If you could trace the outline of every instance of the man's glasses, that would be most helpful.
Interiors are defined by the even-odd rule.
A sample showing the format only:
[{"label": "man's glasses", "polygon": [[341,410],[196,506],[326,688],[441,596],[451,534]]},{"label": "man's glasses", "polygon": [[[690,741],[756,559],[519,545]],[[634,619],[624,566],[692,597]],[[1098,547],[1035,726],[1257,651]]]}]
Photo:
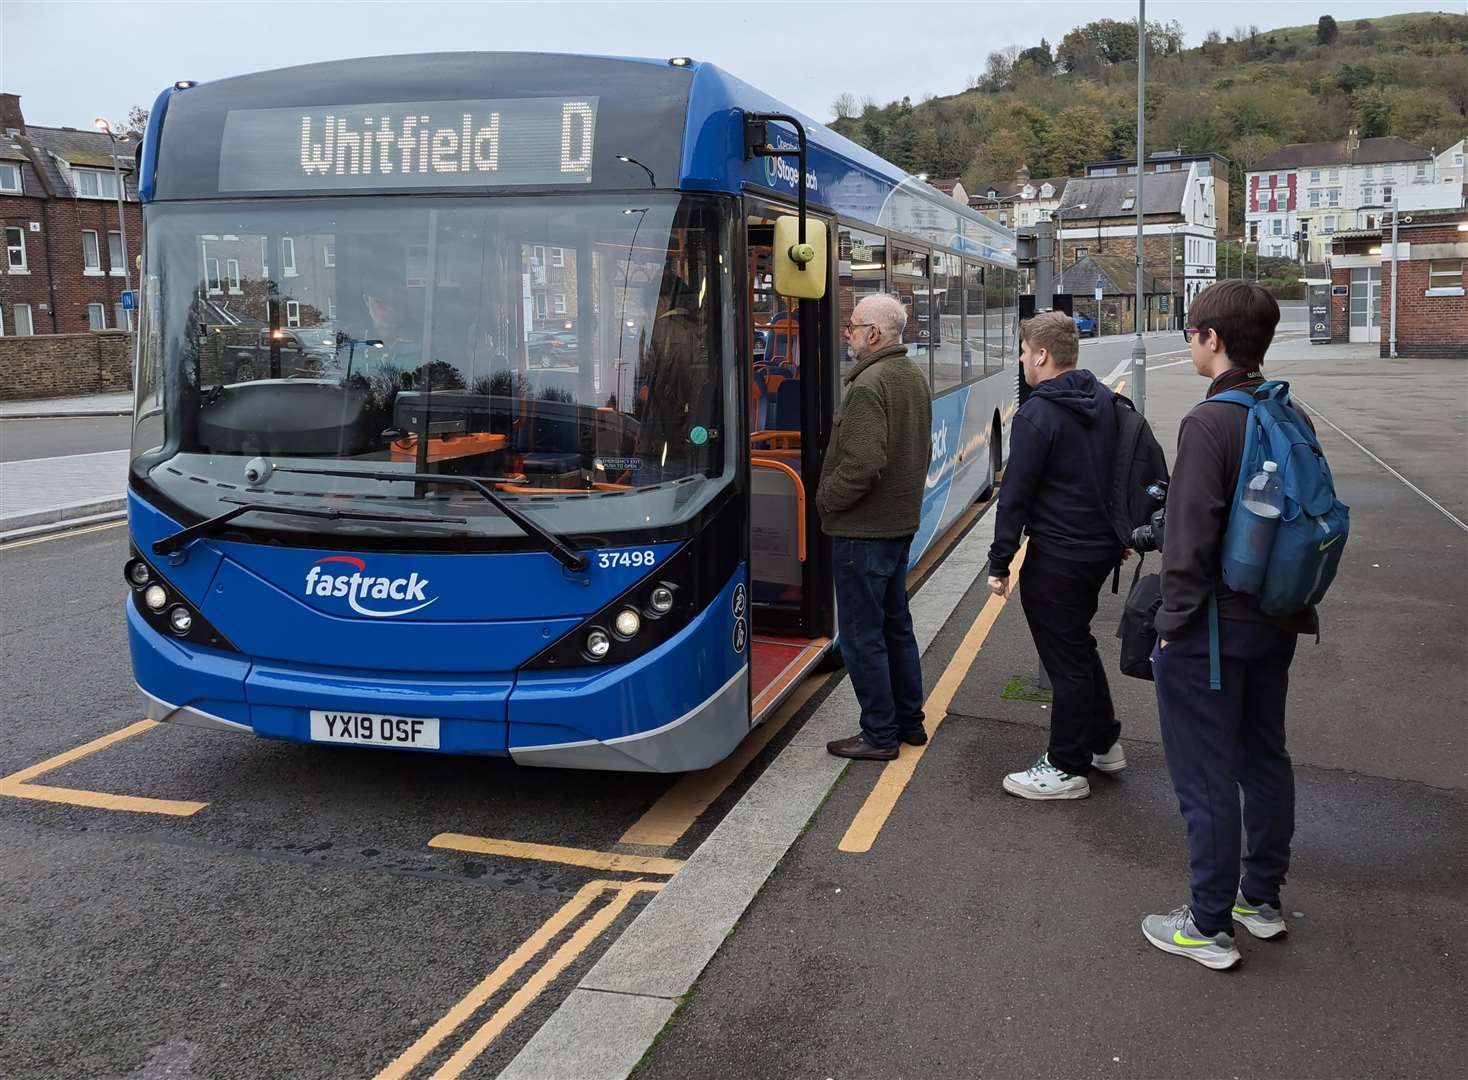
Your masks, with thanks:
[{"label": "man's glasses", "polygon": [[856,329],[870,327],[877,324],[863,323],[857,323],[849,322],[845,324],[844,333],[849,334]]},{"label": "man's glasses", "polygon": [[1187,327],[1182,330],[1185,341],[1190,343],[1194,335],[1200,335],[1205,332],[1195,327]]}]

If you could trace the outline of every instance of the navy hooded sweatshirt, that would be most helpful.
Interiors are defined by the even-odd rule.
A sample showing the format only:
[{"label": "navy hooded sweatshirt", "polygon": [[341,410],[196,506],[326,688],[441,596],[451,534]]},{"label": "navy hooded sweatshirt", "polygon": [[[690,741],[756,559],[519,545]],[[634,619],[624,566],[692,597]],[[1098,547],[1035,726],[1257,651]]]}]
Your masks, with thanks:
[{"label": "navy hooded sweatshirt", "polygon": [[998,501],[994,538],[989,554],[990,576],[1005,577],[1025,531],[1033,546],[1048,556],[1091,563],[1120,559],[1122,545],[1107,515],[1103,492],[1108,490],[1117,434],[1112,394],[1089,370],[1073,369],[1036,386],[1012,422],[1009,456]]}]

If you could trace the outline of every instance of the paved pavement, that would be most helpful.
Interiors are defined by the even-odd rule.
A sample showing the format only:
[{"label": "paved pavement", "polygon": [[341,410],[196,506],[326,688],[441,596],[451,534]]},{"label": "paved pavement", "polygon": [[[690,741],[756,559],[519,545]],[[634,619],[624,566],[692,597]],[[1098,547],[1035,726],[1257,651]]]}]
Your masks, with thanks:
[{"label": "paved pavement", "polygon": [[[1465,955],[1455,931],[1468,920],[1464,701],[1468,694],[1468,536],[1460,506],[1468,490],[1468,371],[1453,361],[1382,361],[1369,349],[1280,345],[1268,366],[1315,409],[1342,498],[1353,507],[1353,536],[1340,576],[1323,610],[1323,641],[1302,640],[1292,675],[1291,742],[1299,790],[1299,832],[1286,904],[1293,930],[1285,942],[1241,941],[1243,968],[1223,975],[1156,952],[1139,937],[1139,916],[1185,902],[1186,860],[1181,826],[1162,758],[1150,685],[1116,676],[1113,681],[1131,767],[1081,803],[1031,804],[1003,795],[998,780],[1043,750],[1047,707],[1011,694],[1038,666],[1018,606],[1006,604],[909,784],[869,853],[844,853],[837,846],[876,784],[880,767],[854,763],[753,902],[635,1072],[639,1080],[712,1076],[938,1077],[1435,1076],[1459,1073],[1468,1048],[1468,1001],[1462,993]],[[1165,446],[1175,442],[1175,421],[1204,389],[1189,367],[1160,363],[1149,384],[1150,415]],[[925,657],[930,685],[987,599],[977,581]],[[1120,598],[1104,594],[1096,635],[1112,672]]]},{"label": "paved pavement", "polygon": [[124,512],[129,424],[124,418],[132,412],[132,395],[127,393],[0,403],[0,542],[112,519]]},{"label": "paved pavement", "polygon": [[133,393],[127,392],[115,394],[74,396],[70,397],[16,401],[0,401],[0,419],[50,417],[101,416],[129,415],[133,409]]}]

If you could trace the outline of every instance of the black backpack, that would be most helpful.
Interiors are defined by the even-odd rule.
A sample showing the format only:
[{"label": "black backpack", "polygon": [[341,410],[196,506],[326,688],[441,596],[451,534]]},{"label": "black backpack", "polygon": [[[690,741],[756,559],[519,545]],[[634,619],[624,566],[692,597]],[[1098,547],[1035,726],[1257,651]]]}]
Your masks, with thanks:
[{"label": "black backpack", "polygon": [[1167,482],[1169,476],[1165,455],[1150,426],[1130,399],[1121,394],[1112,393],[1116,422],[1116,448],[1110,475],[1110,488],[1106,495],[1107,510],[1117,536],[1124,547],[1131,547],[1131,536],[1134,529],[1149,522],[1151,514],[1157,507],[1157,501],[1145,491],[1155,481]]}]

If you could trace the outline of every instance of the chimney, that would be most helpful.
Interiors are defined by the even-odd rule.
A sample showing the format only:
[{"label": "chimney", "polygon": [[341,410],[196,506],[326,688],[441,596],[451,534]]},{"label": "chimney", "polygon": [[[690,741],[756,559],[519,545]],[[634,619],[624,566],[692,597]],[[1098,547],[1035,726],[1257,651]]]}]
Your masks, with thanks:
[{"label": "chimney", "polygon": [[1360,144],[1358,129],[1353,126],[1349,130],[1346,142],[1346,149],[1348,156],[1354,157],[1355,153],[1359,150]]},{"label": "chimney", "polygon": [[19,95],[10,93],[0,93],[0,131],[8,135],[12,131],[24,133],[25,129],[25,123],[21,109]]}]

